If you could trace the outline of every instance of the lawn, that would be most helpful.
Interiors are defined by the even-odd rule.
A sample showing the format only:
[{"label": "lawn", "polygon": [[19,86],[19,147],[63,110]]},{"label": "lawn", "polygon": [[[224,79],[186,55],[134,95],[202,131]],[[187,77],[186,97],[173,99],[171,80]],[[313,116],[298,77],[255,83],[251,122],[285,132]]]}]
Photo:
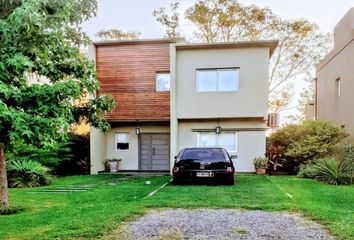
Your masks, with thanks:
[{"label": "lawn", "polygon": [[[85,239],[96,238],[114,229],[122,222],[142,214],[149,208],[173,207],[196,208],[204,207],[217,208],[234,208],[261,209],[269,211],[279,211],[283,210],[303,213],[304,215],[325,225],[328,230],[339,239],[354,239],[354,186],[330,186],[315,181],[284,176],[270,177],[245,175],[236,177],[236,186],[178,186],[168,185],[149,198],[145,197],[151,192],[169,180],[171,177],[129,177],[117,175],[108,176],[76,176],[57,179],[51,186],[33,189],[10,189],[10,198],[13,206],[22,206],[26,210],[15,215],[0,216],[0,238],[9,239]],[[151,185],[145,185],[145,180],[151,180]]]}]

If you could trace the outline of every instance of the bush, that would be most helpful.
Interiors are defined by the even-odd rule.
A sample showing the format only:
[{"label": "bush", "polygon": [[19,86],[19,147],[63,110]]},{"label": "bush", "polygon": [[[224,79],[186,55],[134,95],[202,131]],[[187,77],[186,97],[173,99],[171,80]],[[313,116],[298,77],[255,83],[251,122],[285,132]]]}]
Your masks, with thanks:
[{"label": "bush", "polygon": [[313,164],[302,164],[301,166],[300,164],[299,170],[297,176],[303,178],[307,178],[314,179],[317,175],[318,171],[314,166]]},{"label": "bush", "polygon": [[77,135],[73,134],[69,136],[67,147],[68,146],[70,154],[67,161],[63,161],[55,168],[56,174],[61,175],[61,176],[65,175],[90,174],[90,143],[89,134],[83,135]]},{"label": "bush", "polygon": [[23,208],[17,207],[11,207],[7,208],[0,208],[0,215],[10,215],[15,214],[24,210]]},{"label": "bush", "polygon": [[11,161],[8,165],[7,169],[8,173],[9,185],[11,187],[20,188],[35,187],[49,184],[51,181],[51,177],[49,174],[50,169],[46,167],[35,161],[29,160],[22,160],[24,161],[14,160],[16,161]]},{"label": "bush", "polygon": [[6,153],[6,158],[8,162],[17,161],[35,161],[50,168],[54,168],[60,164],[61,162],[66,161],[70,159],[70,149],[67,142],[62,142],[64,143],[59,143],[52,146],[43,147],[39,147],[32,145],[21,143],[15,143]]},{"label": "bush", "polygon": [[300,165],[317,158],[323,157],[329,154],[334,145],[336,145],[339,141],[345,137],[345,133],[343,129],[328,121],[305,121],[300,124],[290,124],[280,129],[269,137],[269,145],[272,146],[279,147],[283,152],[283,156],[285,159],[283,167],[290,173],[296,172],[299,168]]},{"label": "bush", "polygon": [[316,179],[325,182],[329,184],[338,185],[342,184],[347,185],[345,184],[350,184],[352,180],[351,177],[351,173],[349,168],[348,167],[347,162],[338,160],[334,157],[327,157],[316,160],[313,166],[316,171],[317,171],[316,175]]}]

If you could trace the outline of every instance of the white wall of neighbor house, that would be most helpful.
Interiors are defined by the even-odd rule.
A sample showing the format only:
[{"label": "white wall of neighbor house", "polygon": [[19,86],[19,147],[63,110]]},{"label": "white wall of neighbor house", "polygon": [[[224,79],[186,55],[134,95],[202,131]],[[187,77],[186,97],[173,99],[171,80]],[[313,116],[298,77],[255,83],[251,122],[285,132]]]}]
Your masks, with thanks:
[{"label": "white wall of neighbor house", "polygon": [[100,130],[93,127],[91,127],[90,132],[90,152],[91,170],[91,174],[96,174],[100,171],[103,171],[105,168],[104,163],[104,159],[106,159],[106,137],[104,133]]},{"label": "white wall of neighbor house", "polygon": [[[107,159],[112,159],[114,158],[121,159],[121,162],[119,164],[119,170],[139,170],[139,137],[135,131],[136,126],[123,126],[121,127],[115,127],[110,130],[105,136],[106,146],[105,150]],[[129,150],[117,150],[116,146],[115,133],[129,133]],[[140,133],[169,133],[169,125],[164,126],[164,125],[160,126],[156,125],[157,126],[140,126]]]},{"label": "white wall of neighbor house", "polygon": [[317,66],[317,83],[316,118],[320,120],[330,120],[345,128],[346,132],[350,134],[347,140],[354,142],[354,106],[353,108],[354,98],[353,92],[354,86],[354,8],[352,8],[337,25],[335,29],[335,47]]},{"label": "white wall of neighbor house", "polygon": [[189,147],[198,147],[198,134],[202,133],[206,131],[212,133],[215,131],[215,127],[219,125],[222,129],[222,133],[236,133],[236,151],[228,151],[232,155],[237,155],[238,157],[235,161],[236,172],[254,172],[253,158],[257,156],[264,156],[265,150],[266,127],[264,122],[234,120],[234,121],[215,121],[217,120],[209,121],[202,120],[204,121],[186,121],[178,123],[179,138],[178,145],[178,150]]},{"label": "white wall of neighbor house", "polygon": [[[268,83],[269,61],[269,48],[235,48],[233,49],[185,49],[177,50],[176,57],[176,103],[177,119],[210,118],[247,117],[254,117],[267,116]],[[220,68],[239,68],[239,89],[235,91],[209,92],[197,92],[196,69],[216,69]]]}]

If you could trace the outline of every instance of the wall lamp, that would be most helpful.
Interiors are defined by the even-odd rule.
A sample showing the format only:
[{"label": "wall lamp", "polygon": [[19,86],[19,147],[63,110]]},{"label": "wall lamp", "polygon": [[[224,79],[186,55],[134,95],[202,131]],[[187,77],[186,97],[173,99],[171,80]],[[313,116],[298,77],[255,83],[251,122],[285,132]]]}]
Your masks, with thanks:
[{"label": "wall lamp", "polygon": [[220,134],[222,130],[220,126],[217,126],[215,129],[215,133],[218,134]]},{"label": "wall lamp", "polygon": [[141,127],[136,127],[135,130],[136,135],[140,135],[140,131],[141,133],[140,128]]}]

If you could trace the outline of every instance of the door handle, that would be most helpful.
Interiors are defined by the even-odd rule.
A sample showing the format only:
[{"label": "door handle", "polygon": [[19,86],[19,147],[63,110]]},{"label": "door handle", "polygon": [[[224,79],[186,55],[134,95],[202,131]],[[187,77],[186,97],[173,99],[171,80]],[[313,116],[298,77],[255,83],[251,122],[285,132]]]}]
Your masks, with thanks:
[{"label": "door handle", "polygon": [[152,151],[153,149],[153,157],[155,154],[155,148],[153,147]]}]

